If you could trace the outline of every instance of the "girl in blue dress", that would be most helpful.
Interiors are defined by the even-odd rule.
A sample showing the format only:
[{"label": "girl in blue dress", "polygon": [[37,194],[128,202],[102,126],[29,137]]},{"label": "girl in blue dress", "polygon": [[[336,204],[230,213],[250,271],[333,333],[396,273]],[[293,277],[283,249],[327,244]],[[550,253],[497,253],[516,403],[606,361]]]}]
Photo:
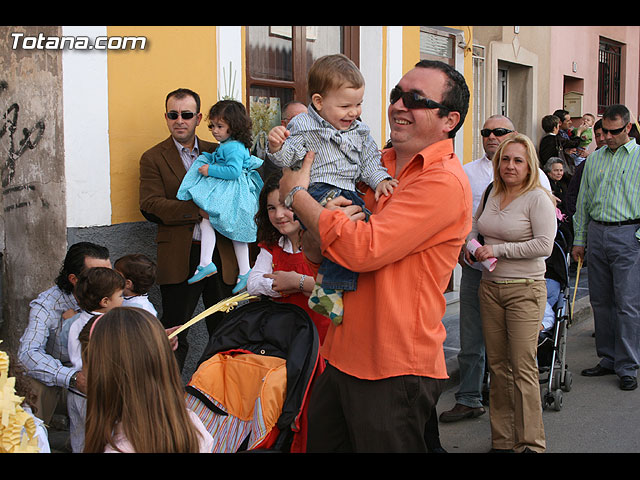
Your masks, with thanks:
[{"label": "girl in blue dress", "polygon": [[201,255],[200,264],[187,283],[191,284],[217,273],[217,266],[211,261],[216,242],[216,232],[232,240],[239,269],[239,276],[232,293],[236,294],[245,288],[250,269],[249,256],[249,244],[256,241],[256,225],[254,219],[258,206],[258,199],[263,183],[257,170],[264,161],[250,154],[249,149],[252,143],[251,120],[243,104],[233,100],[221,100],[211,108],[208,115],[210,130],[220,146],[212,153],[203,153],[195,161],[185,176],[177,193],[177,198],[181,200],[191,200],[209,215],[201,221]]}]

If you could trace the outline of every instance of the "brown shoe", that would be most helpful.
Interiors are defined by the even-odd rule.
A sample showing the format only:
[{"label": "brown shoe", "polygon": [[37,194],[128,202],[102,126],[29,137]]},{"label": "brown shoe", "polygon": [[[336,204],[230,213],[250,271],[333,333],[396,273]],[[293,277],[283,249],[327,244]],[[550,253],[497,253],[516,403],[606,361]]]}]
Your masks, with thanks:
[{"label": "brown shoe", "polygon": [[487,411],[482,407],[470,407],[457,403],[452,409],[448,411],[442,412],[439,418],[441,422],[455,422],[467,418],[474,418],[482,415]]}]

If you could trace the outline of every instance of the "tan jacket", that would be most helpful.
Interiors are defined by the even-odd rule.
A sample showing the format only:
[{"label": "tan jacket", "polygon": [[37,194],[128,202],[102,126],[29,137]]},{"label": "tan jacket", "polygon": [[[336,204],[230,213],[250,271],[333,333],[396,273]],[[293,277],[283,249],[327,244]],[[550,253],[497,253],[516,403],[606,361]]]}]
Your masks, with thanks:
[{"label": "tan jacket", "polygon": [[[140,210],[147,219],[158,224],[157,241],[157,283],[161,285],[179,283],[186,280],[193,272],[189,272],[189,255],[194,227],[202,218],[199,213],[199,208],[191,201],[176,200],[176,195],[186,171],[172,137],[167,139],[146,151],[142,156],[140,162]],[[237,262],[231,241],[222,235],[217,235],[216,245],[221,257],[222,265],[216,265],[222,274],[224,282],[229,285],[235,285],[238,272]],[[200,152],[212,152],[217,148],[217,144],[198,139]]]}]

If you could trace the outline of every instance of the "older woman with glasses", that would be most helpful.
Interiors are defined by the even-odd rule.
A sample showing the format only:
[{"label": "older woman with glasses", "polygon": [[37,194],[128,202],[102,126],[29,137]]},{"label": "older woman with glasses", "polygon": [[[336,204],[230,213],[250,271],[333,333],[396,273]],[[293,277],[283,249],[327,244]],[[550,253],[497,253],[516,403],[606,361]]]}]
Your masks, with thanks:
[{"label": "older woman with glasses", "polygon": [[482,235],[485,244],[474,251],[476,261],[498,258],[493,271],[484,270],[479,292],[480,307],[491,381],[490,396],[490,417],[493,451],[542,452],[546,448],[536,356],[537,341],[546,301],[545,270],[545,258],[551,254],[556,230],[555,202],[540,183],[537,154],[530,138],[520,134],[503,141],[493,158],[494,176],[493,186],[485,205],[480,205],[475,214],[469,240]]}]

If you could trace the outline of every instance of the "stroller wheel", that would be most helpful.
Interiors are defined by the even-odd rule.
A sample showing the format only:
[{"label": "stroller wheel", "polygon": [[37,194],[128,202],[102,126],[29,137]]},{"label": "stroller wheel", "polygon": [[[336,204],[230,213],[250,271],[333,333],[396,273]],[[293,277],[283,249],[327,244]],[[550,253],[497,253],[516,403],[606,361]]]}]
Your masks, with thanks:
[{"label": "stroller wheel", "polygon": [[550,396],[546,387],[543,388],[542,387],[540,391],[541,395],[541,399],[542,411],[546,410],[549,404]]},{"label": "stroller wheel", "polygon": [[572,375],[570,371],[566,371],[565,373],[565,377],[564,381],[562,385],[562,390],[566,392],[567,392],[571,391],[572,383]]},{"label": "stroller wheel", "polygon": [[554,391],[551,395],[551,400],[552,400],[551,404],[553,408],[555,411],[559,411],[562,409],[563,403],[563,397],[562,390],[559,389]]}]

